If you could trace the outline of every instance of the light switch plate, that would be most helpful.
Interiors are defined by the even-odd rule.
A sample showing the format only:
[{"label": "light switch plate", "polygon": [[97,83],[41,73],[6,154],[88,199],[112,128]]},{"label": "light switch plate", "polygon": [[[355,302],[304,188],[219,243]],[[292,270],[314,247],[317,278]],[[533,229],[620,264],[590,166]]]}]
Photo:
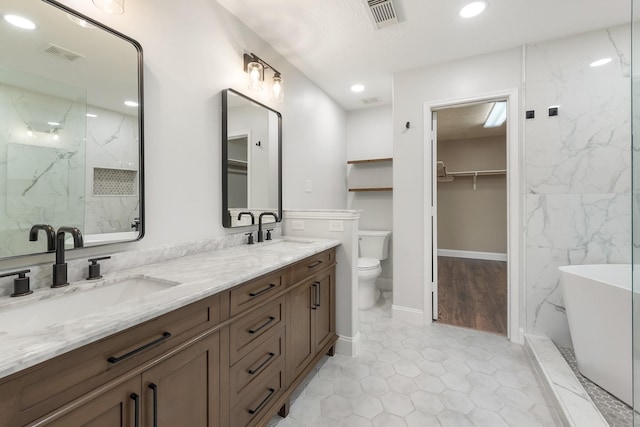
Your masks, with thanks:
[{"label": "light switch plate", "polygon": [[292,221],[291,224],[291,229],[294,230],[304,230],[304,221],[303,221],[297,220],[299,221]]},{"label": "light switch plate", "polygon": [[344,222],[342,221],[329,221],[329,231],[340,232],[344,231]]}]

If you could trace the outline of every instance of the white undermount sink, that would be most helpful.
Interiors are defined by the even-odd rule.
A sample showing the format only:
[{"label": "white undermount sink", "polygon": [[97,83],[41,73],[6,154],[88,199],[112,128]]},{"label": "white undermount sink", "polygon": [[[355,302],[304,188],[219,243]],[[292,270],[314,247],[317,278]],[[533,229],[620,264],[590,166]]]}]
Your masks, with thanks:
[{"label": "white undermount sink", "polygon": [[178,282],[169,281],[142,276],[135,276],[95,287],[84,289],[77,287],[74,292],[63,293],[66,289],[60,289],[60,294],[56,296],[56,291],[52,289],[52,296],[47,299],[39,299],[22,304],[10,305],[4,308],[0,308],[0,331],[15,332],[35,331],[46,327],[82,317],[119,304],[176,286]]}]

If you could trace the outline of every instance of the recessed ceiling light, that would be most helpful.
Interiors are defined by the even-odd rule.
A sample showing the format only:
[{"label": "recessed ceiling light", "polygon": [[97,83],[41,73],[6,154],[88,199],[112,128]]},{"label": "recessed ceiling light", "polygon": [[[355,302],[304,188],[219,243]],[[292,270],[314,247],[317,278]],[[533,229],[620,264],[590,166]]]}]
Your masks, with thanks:
[{"label": "recessed ceiling light", "polygon": [[60,123],[51,121],[50,122],[46,122],[51,126],[60,126]]},{"label": "recessed ceiling light", "polygon": [[75,23],[76,24],[84,28],[91,29],[97,28],[95,26],[89,23],[85,20],[75,16],[68,13],[67,14],[68,19]]},{"label": "recessed ceiling light", "polygon": [[597,67],[605,65],[611,62],[612,60],[612,58],[602,58],[591,63],[590,66],[593,67]]},{"label": "recessed ceiling light", "polygon": [[137,102],[128,100],[124,102],[125,105],[131,107],[137,107],[140,105]]},{"label": "recessed ceiling light", "polygon": [[365,87],[363,84],[355,84],[351,86],[351,91],[356,92],[360,92],[364,91]]},{"label": "recessed ceiling light", "polygon": [[24,29],[32,30],[36,28],[35,23],[23,17],[15,15],[4,15],[4,19],[8,22],[17,27]]},{"label": "recessed ceiling light", "polygon": [[86,117],[95,118],[99,117],[96,114],[90,113],[86,113]]},{"label": "recessed ceiling light", "polygon": [[474,17],[478,15],[484,11],[487,5],[486,1],[475,1],[468,4],[461,9],[459,13],[461,17],[465,18],[469,18]]}]

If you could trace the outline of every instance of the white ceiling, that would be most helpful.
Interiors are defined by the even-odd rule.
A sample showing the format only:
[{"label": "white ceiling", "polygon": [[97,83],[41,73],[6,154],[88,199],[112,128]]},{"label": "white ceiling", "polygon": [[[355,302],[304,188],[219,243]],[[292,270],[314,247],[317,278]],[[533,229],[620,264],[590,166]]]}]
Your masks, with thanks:
[{"label": "white ceiling", "polygon": [[501,126],[490,128],[485,128],[484,123],[495,102],[484,102],[463,106],[446,108],[437,111],[437,127],[438,143],[450,140],[460,140],[499,136],[506,136],[506,122]]},{"label": "white ceiling", "polygon": [[[480,54],[620,24],[630,21],[630,0],[488,0],[488,8],[482,15],[471,19],[462,19],[458,14],[460,8],[471,0],[393,0],[400,19],[398,24],[378,30],[372,24],[365,0],[217,0],[222,5],[270,44],[284,57],[323,89],[345,109],[350,110],[365,107],[362,98],[379,97],[382,103],[391,103],[392,77],[395,72]],[[366,91],[356,94],[350,92],[350,86],[358,81],[366,85]]]}]

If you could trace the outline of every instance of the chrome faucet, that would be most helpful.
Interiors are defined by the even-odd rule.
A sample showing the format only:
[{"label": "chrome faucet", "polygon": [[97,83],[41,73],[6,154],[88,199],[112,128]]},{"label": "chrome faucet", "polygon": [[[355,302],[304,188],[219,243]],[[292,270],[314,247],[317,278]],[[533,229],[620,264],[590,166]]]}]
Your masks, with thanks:
[{"label": "chrome faucet", "polygon": [[51,286],[53,288],[62,287],[68,285],[67,274],[67,265],[65,261],[65,233],[69,233],[73,236],[74,248],[83,247],[83,237],[81,232],[78,228],[72,227],[65,227],[63,226],[58,229],[56,236],[56,261],[53,267],[53,282]]},{"label": "chrome faucet", "polygon": [[273,212],[263,212],[259,215],[258,228],[258,237],[257,242],[262,242],[264,241],[262,228],[262,220],[263,216],[272,216],[275,218],[275,222],[279,222],[279,218],[277,214]]},{"label": "chrome faucet", "polygon": [[38,241],[38,231],[42,230],[46,233],[47,237],[47,251],[52,253],[55,249],[55,229],[51,225],[45,224],[36,224],[31,227],[29,234],[29,241]]},{"label": "chrome faucet", "polygon": [[248,211],[243,211],[238,214],[237,220],[240,221],[242,216],[245,215],[249,215],[251,218],[251,225],[254,225],[255,223],[255,218],[253,213]]}]

